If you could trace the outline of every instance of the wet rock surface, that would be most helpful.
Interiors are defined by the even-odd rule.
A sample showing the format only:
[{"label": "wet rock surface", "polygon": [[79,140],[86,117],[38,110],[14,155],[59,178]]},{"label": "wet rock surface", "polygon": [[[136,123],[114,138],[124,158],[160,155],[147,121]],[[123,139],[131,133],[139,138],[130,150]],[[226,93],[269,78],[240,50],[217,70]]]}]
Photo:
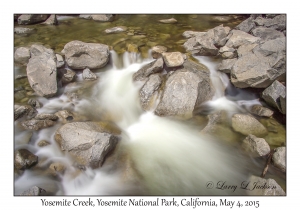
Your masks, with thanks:
[{"label": "wet rock surface", "polygon": [[119,129],[114,126],[107,123],[101,122],[74,122],[72,123],[68,123],[64,125],[58,129],[55,135],[55,139],[59,144],[62,150],[67,152],[72,155],[76,162],[80,165],[95,168],[101,167],[103,163],[105,157],[110,151],[114,149],[119,139],[118,134],[120,134]]},{"label": "wet rock surface", "polygon": [[286,147],[280,147],[276,148],[274,153],[272,157],[272,159],[274,166],[280,169],[281,171],[286,172]]},{"label": "wet rock surface", "polygon": [[262,138],[258,138],[255,136],[251,134],[250,133],[243,141],[242,146],[245,151],[249,153],[250,156],[257,157],[264,156],[270,153],[270,147],[266,141]]},{"label": "wet rock surface", "polygon": [[46,190],[43,189],[39,187],[35,186],[34,186],[20,194],[20,196],[43,196],[47,195],[47,194]]},{"label": "wet rock surface", "polygon": [[26,149],[20,149],[16,151],[15,150],[14,159],[14,165],[15,169],[19,170],[23,170],[28,169],[37,164],[38,162],[38,156],[37,156],[33,154],[29,151]]}]

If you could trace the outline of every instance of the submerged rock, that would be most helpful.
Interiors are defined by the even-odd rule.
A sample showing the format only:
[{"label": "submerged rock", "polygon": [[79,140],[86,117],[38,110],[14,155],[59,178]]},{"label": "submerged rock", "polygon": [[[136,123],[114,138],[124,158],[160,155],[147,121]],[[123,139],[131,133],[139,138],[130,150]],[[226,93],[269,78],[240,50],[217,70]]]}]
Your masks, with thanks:
[{"label": "submerged rock", "polygon": [[249,115],[243,114],[234,114],[232,118],[232,126],[234,130],[245,135],[249,135],[250,134],[260,137],[262,137],[268,134],[268,132],[266,128],[257,120],[253,117]]},{"label": "submerged rock", "polygon": [[20,149],[16,151],[15,150],[14,159],[14,165],[15,169],[19,170],[23,170],[28,169],[37,164],[38,160],[38,156],[37,156],[33,154],[29,151],[26,149]]},{"label": "submerged rock", "polygon": [[284,113],[286,112],[282,109],[281,104],[280,98],[281,96],[284,100],[286,96],[286,87],[276,80],[267,88],[262,92],[262,98],[271,106],[278,109],[280,112]]},{"label": "submerged rock", "polygon": [[272,157],[272,159],[274,166],[280,169],[281,171],[286,172],[286,147],[280,147],[276,148],[274,153]]},{"label": "submerged rock", "polygon": [[45,97],[50,97],[54,96],[57,92],[57,78],[56,59],[55,52],[51,49],[47,49],[41,45],[39,46],[34,44],[31,48],[31,57],[27,65],[27,70],[26,68],[28,80],[32,89],[40,96]]},{"label": "submerged rock", "polygon": [[173,18],[169,18],[171,19],[163,19],[158,21],[162,23],[167,23],[172,24],[173,23],[177,23],[177,20]]},{"label": "submerged rock", "polygon": [[20,196],[43,196],[47,195],[47,194],[46,190],[43,189],[36,186],[34,186],[20,194]]},{"label": "submerged rock", "polygon": [[127,31],[127,27],[123,26],[119,26],[111,28],[105,30],[105,33],[109,34],[112,33],[118,33]]},{"label": "submerged rock", "polygon": [[96,69],[104,67],[107,63],[109,59],[109,48],[107,45],[95,43],[87,43],[79,41],[75,40],[77,41],[72,41],[66,44],[62,52],[65,54],[65,58],[68,65],[69,66],[73,69],[79,69],[79,70],[87,68],[92,69]]},{"label": "submerged rock", "polygon": [[258,138],[254,135],[250,134],[243,140],[242,146],[246,152],[247,151],[251,156],[255,157],[259,157],[264,156],[270,153],[270,147],[266,141],[262,138]]},{"label": "submerged rock", "polygon": [[21,35],[28,35],[34,33],[36,30],[32,28],[19,27],[15,27],[17,28],[14,28],[14,33]]},{"label": "submerged rock", "polygon": [[62,150],[67,152],[74,158],[78,165],[88,167],[97,168],[101,166],[107,154],[114,149],[119,139],[120,130],[113,125],[105,122],[75,122],[71,123],[67,123],[58,129],[55,135],[55,139],[59,144]]},{"label": "submerged rock", "polygon": [[91,19],[97,21],[104,22],[108,22],[113,21],[115,16],[111,14],[105,14],[107,15],[102,14],[104,15],[79,15],[80,18],[89,19]]},{"label": "submerged rock", "polygon": [[50,143],[49,142],[45,140],[40,140],[42,141],[39,141],[37,145],[40,147],[44,147],[50,145]]}]

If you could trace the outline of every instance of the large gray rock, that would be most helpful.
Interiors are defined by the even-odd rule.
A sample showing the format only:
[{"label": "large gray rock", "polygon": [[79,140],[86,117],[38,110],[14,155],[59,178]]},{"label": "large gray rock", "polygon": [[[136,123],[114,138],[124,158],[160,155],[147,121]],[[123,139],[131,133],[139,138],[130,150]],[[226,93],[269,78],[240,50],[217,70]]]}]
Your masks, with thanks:
[{"label": "large gray rock", "polygon": [[231,71],[231,70],[233,66],[237,60],[236,58],[232,58],[234,59],[229,59],[221,60],[223,61],[219,64],[218,69],[220,71],[225,73],[229,73],[230,75]]},{"label": "large gray rock", "polygon": [[256,25],[254,21],[255,18],[252,16],[248,18],[242,22],[237,26],[236,25],[235,29],[243,31],[247,33],[248,33],[253,29],[257,26]]},{"label": "large gray rock", "polygon": [[104,30],[106,31],[104,32],[108,34],[113,33],[118,33],[127,31],[127,27],[123,26],[117,26],[115,27]]},{"label": "large gray rock", "polygon": [[43,189],[36,186],[34,186],[29,189],[21,193],[20,196],[43,196],[47,195],[47,194],[46,190]]},{"label": "large gray rock", "polygon": [[159,103],[155,111],[155,114],[161,116],[176,116],[184,118],[191,118],[193,115],[193,110],[199,106],[204,102],[211,99],[216,91],[211,83],[209,70],[204,66],[195,62],[188,60],[184,62],[183,67],[182,67],[174,72],[170,72],[167,76],[167,80],[164,86],[163,93]]},{"label": "large gray rock", "polygon": [[152,62],[144,66],[136,72],[133,75],[133,80],[136,81],[141,81],[146,80],[148,76],[152,74],[161,72],[163,69],[163,67],[164,63],[163,58],[160,57]]},{"label": "large gray rock", "polygon": [[114,20],[114,15],[108,14],[104,15],[105,14],[101,15],[81,15],[78,17],[86,19],[91,19],[96,21],[105,22],[109,22]]},{"label": "large gray rock", "polygon": [[113,125],[109,124],[105,122],[75,122],[71,123],[67,123],[58,129],[55,135],[55,139],[59,144],[62,150],[70,154],[75,160],[77,164],[88,167],[97,168],[101,166],[103,162],[106,155],[115,148],[119,138],[120,130]]},{"label": "large gray rock", "polygon": [[280,101],[280,97],[285,98],[286,96],[286,87],[276,80],[267,88],[262,92],[262,98],[271,106],[278,109],[280,112],[284,113],[284,111],[282,109]]},{"label": "large gray rock", "polygon": [[252,157],[259,157],[264,156],[270,153],[270,147],[266,141],[262,138],[258,138],[254,135],[249,134],[243,141],[242,145],[243,149],[249,153]]},{"label": "large gray rock", "polygon": [[239,58],[246,55],[250,53],[253,53],[253,49],[257,46],[259,45],[255,43],[256,44],[252,44],[242,45],[237,49],[237,53]]},{"label": "large gray rock", "polygon": [[232,118],[232,126],[234,130],[247,136],[247,135],[251,134],[260,137],[266,136],[268,133],[267,129],[257,120],[253,117],[249,115],[245,114],[234,114]]},{"label": "large gray rock", "polygon": [[162,54],[164,62],[165,63],[167,67],[177,67],[182,65],[184,61],[184,59],[182,53],[178,52],[166,52]]},{"label": "large gray rock", "polygon": [[286,147],[280,147],[276,148],[274,153],[272,157],[272,159],[274,166],[280,169],[281,171],[286,172]]},{"label": "large gray rock", "polygon": [[33,154],[29,151],[26,149],[18,149],[20,150],[16,150],[14,156],[14,165],[15,169],[19,170],[23,170],[28,169],[37,164],[38,160],[38,156],[37,156]]},{"label": "large gray rock", "polygon": [[26,119],[31,119],[36,116],[38,112],[37,111],[36,109],[29,105],[16,105],[18,104],[14,105],[14,120],[17,120],[26,116]]},{"label": "large gray rock", "polygon": [[63,50],[63,52],[65,55],[65,59],[68,65],[69,66],[73,69],[83,69],[87,68],[92,69],[97,69],[105,66],[109,60],[109,48],[107,45],[95,43],[87,43],[79,41],[75,40],[77,41],[72,41],[66,44]]},{"label": "large gray rock", "polygon": [[250,112],[253,114],[263,117],[270,117],[272,116],[274,112],[271,110],[267,108],[257,104],[255,105],[254,105],[250,108]]},{"label": "large gray rock", "polygon": [[167,23],[172,24],[173,23],[177,23],[177,20],[173,18],[169,18],[171,19],[163,19],[158,21],[162,23]]},{"label": "large gray rock", "polygon": [[48,49],[42,46],[39,46],[40,49],[36,48],[32,46],[31,49],[31,57],[27,65],[27,70],[26,68],[28,80],[31,87],[39,96],[46,97],[50,97],[54,96],[57,92],[57,79],[56,58],[55,54],[52,49]]},{"label": "large gray rock", "polygon": [[229,27],[223,27],[223,25],[220,25],[204,33],[200,33],[189,39],[184,44],[185,49],[190,52],[193,53],[197,53],[198,55],[213,56],[217,55],[218,53],[218,48],[216,47],[221,47],[225,45],[230,29]]},{"label": "large gray rock", "polygon": [[150,75],[148,80],[145,83],[141,89],[139,94],[140,96],[140,100],[143,110],[150,110],[152,107],[154,102],[156,102],[152,100],[155,99],[155,92],[157,95],[157,90],[158,90],[162,82],[161,76],[158,74],[154,74]]},{"label": "large gray rock", "polygon": [[17,63],[24,64],[26,65],[28,62],[30,58],[30,50],[27,48],[23,47],[19,47],[19,49],[18,47],[14,54],[14,59]]},{"label": "large gray rock", "polygon": [[34,118],[34,119],[39,120],[50,120],[55,121],[59,119],[58,116],[54,115],[56,114],[41,113],[39,114],[37,114]]},{"label": "large gray rock", "polygon": [[243,31],[239,30],[232,30],[229,34],[227,38],[229,40],[226,42],[226,46],[233,48],[237,48],[242,45],[257,43],[259,42],[260,38],[256,37],[253,36]]},{"label": "large gray rock", "polygon": [[50,15],[44,14],[39,15],[37,14],[24,14],[18,17],[18,24],[21,25],[26,25],[38,23],[45,21],[49,16]]},{"label": "large gray rock", "polygon": [[265,43],[258,45],[251,51],[240,57],[239,58],[234,65],[231,72],[231,80],[234,85],[239,88],[253,87],[254,88],[265,88],[269,86],[274,80],[278,79],[282,79],[285,77],[286,69],[286,59],[285,38],[278,38],[278,39],[266,41]]},{"label": "large gray rock", "polygon": [[270,195],[277,196],[285,196],[286,194],[278,183],[273,179],[266,179],[262,178],[252,175],[249,179],[248,181],[243,182],[241,187],[247,190],[248,194],[252,196],[263,196],[261,195],[268,196],[272,196]]},{"label": "large gray rock", "polygon": [[271,19],[267,18],[258,17],[253,21],[257,24],[255,25],[264,26],[270,28],[272,28],[281,31],[286,30],[286,15],[282,14],[284,15],[278,15]]},{"label": "large gray rock", "polygon": [[262,42],[274,39],[280,38],[284,38],[286,36],[281,32],[271,28],[261,27],[256,27],[252,32],[253,36],[262,38],[261,39],[261,43]]}]

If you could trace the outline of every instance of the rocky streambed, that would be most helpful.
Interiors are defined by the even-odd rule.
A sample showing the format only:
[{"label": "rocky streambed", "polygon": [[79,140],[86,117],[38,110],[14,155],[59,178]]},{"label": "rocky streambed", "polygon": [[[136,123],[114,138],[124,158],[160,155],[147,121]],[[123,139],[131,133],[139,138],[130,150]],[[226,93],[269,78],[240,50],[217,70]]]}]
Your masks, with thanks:
[{"label": "rocky streambed", "polygon": [[[286,16],[281,14],[253,15],[109,15],[15,15],[14,92],[14,166],[15,170],[14,189],[15,195],[285,195],[286,167]],[[263,186],[253,190],[255,183]],[[213,187],[207,188],[207,183],[213,183]]]}]

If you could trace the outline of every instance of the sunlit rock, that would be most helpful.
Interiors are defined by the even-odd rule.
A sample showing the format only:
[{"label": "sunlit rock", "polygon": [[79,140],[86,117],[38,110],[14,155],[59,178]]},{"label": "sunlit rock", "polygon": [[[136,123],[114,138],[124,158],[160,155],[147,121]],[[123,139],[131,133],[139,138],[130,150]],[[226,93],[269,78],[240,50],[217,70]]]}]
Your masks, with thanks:
[{"label": "sunlit rock", "polygon": [[182,65],[184,61],[184,59],[182,53],[178,52],[166,52],[162,53],[162,54],[164,62],[165,63],[167,67],[177,67]]},{"label": "sunlit rock", "polygon": [[65,58],[68,65],[69,66],[73,69],[83,69],[87,68],[92,69],[96,69],[104,67],[107,63],[109,59],[109,48],[107,45],[95,43],[87,43],[79,41],[72,41],[68,43],[67,43],[64,48],[62,52],[65,54]]}]

